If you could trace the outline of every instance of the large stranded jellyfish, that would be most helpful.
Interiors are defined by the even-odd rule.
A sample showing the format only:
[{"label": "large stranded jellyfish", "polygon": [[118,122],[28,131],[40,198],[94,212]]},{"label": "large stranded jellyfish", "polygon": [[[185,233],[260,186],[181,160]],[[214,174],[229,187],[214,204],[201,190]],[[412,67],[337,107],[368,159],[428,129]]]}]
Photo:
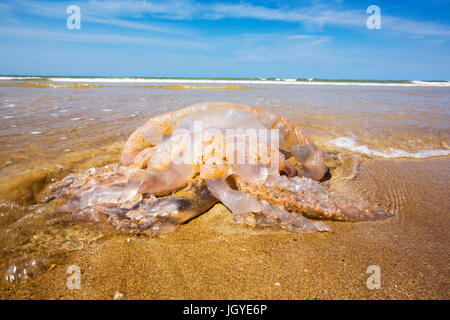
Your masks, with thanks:
[{"label": "large stranded jellyfish", "polygon": [[[296,125],[278,113],[262,108],[219,102],[215,103],[202,103],[151,118],[142,126],[136,129],[128,139],[121,156],[121,163],[91,169],[78,175],[71,175],[52,186],[53,194],[46,200],[62,197],[70,198],[63,209],[76,215],[90,219],[107,221],[120,230],[157,234],[173,231],[179,225],[201,214],[218,202],[222,203],[233,213],[235,222],[252,226],[271,226],[293,231],[332,231],[322,219],[346,221],[372,220],[392,215],[364,201],[358,201],[343,197],[331,197],[324,185],[319,182],[327,171],[322,153]],[[184,188],[188,191],[181,195],[175,192]]]}]

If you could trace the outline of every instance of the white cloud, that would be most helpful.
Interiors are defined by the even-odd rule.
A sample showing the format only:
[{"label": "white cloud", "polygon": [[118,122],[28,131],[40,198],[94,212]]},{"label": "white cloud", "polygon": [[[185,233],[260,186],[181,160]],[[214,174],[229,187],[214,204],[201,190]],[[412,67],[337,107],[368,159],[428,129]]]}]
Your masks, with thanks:
[{"label": "white cloud", "polygon": [[291,35],[286,38],[290,39],[309,39],[313,36],[312,35],[306,34],[298,34],[294,35]]},{"label": "white cloud", "polygon": [[414,35],[425,36],[432,36],[445,37],[450,38],[450,26],[433,23],[431,22],[410,20],[402,18],[390,16],[382,16],[382,28],[398,32],[403,33]]},{"label": "white cloud", "polygon": [[[180,28],[160,23],[136,22],[136,17],[145,12],[137,10],[136,5],[136,1],[123,2],[111,1],[100,2],[94,1],[77,1],[76,4],[81,7],[82,22],[91,22],[100,24],[140,30],[184,36],[192,34],[187,28]],[[10,11],[25,12],[36,15],[56,19],[66,20],[67,16],[66,9],[70,2],[35,1],[25,0],[15,0],[13,4],[5,4]],[[124,17],[122,20],[120,17]]]},{"label": "white cloud", "polygon": [[[320,28],[324,26],[336,26],[365,29],[367,16],[364,6],[359,10],[345,10],[340,4],[330,5],[312,5],[300,7],[284,6],[276,8],[251,4],[244,1],[237,3],[218,2],[208,3],[202,3],[189,0],[132,0],[122,1],[108,0],[104,1],[92,0],[84,0],[76,2],[82,9],[82,16],[84,21],[117,26],[127,28],[179,35],[193,35],[194,31],[178,27],[173,24],[148,23],[150,17],[174,21],[187,20],[216,20],[228,18],[241,19],[250,19],[299,23],[307,27]],[[385,15],[382,7],[382,29],[393,31],[393,35],[407,35],[427,37],[450,37],[450,25],[433,22],[421,21]],[[39,15],[57,18],[66,17],[65,10],[68,3],[44,1],[16,0],[11,6],[18,10],[24,10]]]},{"label": "white cloud", "polygon": [[83,33],[76,31],[58,32],[45,30],[35,29],[8,28],[0,27],[0,37],[5,38],[24,38],[36,40],[64,41],[69,42],[101,43],[116,44],[127,44],[148,45],[160,47],[169,47],[181,49],[194,49],[206,51],[211,49],[208,43],[199,41],[172,39],[168,39],[163,37],[148,37],[126,36],[113,34]]},{"label": "white cloud", "polygon": [[[198,3],[188,0],[148,1],[137,0],[119,1],[109,0],[105,1],[87,0],[81,3],[91,12],[98,14],[105,14],[118,17],[124,17],[132,15],[147,15],[172,20],[193,20],[197,19],[216,20],[227,18],[244,19],[252,19],[272,21],[294,22],[321,27],[327,25],[355,27],[365,28],[367,16],[364,6],[359,10],[347,10],[331,5],[316,5],[300,7],[285,7],[273,8],[244,2],[232,4],[226,2]],[[383,28],[401,33],[428,36],[449,36],[450,26],[433,22],[420,21],[385,15],[382,10],[382,22]]]}]

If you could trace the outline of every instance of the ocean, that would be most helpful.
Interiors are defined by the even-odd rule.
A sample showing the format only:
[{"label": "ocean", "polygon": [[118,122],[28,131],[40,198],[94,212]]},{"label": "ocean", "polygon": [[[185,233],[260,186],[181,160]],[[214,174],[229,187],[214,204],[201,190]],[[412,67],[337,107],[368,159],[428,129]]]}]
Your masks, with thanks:
[{"label": "ocean", "polygon": [[341,148],[370,157],[399,158],[403,157],[424,158],[450,154],[450,82],[391,83],[385,82],[336,82],[248,80],[102,78],[75,78],[3,77],[0,81],[0,133],[1,137],[0,168],[10,167],[22,162],[24,157],[34,160],[44,159],[54,152],[60,154],[107,145],[112,142],[124,140],[138,126],[151,116],[206,101],[227,101],[278,110],[301,126],[321,148],[330,149]]}]

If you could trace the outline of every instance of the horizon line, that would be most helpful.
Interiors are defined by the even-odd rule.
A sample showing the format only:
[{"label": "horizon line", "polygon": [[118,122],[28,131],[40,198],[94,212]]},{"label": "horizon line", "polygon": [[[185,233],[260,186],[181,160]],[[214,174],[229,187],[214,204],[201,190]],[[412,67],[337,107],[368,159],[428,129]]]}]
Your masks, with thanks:
[{"label": "horizon line", "polygon": [[237,77],[204,76],[191,76],[193,77],[185,76],[119,76],[89,75],[48,75],[26,74],[0,74],[0,77],[19,77],[30,78],[32,77],[44,79],[49,78],[103,78],[108,79],[115,78],[146,79],[166,79],[207,80],[255,80],[282,81],[288,79],[298,81],[349,81],[372,82],[410,82],[414,81],[433,82],[450,82],[450,80],[438,79],[429,80],[417,79],[367,79],[358,78],[360,79],[342,78],[325,78],[303,77],[287,77],[273,76],[263,77],[259,76]]}]

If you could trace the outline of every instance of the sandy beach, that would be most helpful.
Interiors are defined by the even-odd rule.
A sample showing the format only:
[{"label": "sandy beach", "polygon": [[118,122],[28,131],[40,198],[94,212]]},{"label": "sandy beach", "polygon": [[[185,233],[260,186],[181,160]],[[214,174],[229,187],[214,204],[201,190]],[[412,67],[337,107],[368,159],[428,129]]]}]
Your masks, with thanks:
[{"label": "sandy beach", "polygon": [[[233,222],[231,213],[221,204],[216,204],[211,210],[172,233],[156,237],[131,235],[118,232],[105,233],[101,238],[90,243],[82,240],[92,236],[92,230],[78,229],[80,248],[54,260],[55,266],[46,268],[35,277],[16,284],[3,281],[0,288],[0,296],[5,299],[113,299],[116,292],[124,293],[124,299],[449,299],[448,261],[449,243],[449,203],[450,159],[443,158],[430,160],[365,160],[354,182],[384,206],[400,212],[400,216],[377,222],[351,223],[330,222],[333,233],[296,234],[269,228],[252,228],[239,225]],[[69,290],[66,285],[68,265],[79,265],[82,272],[82,286],[80,290]],[[366,285],[367,277],[366,270],[369,265],[378,265],[381,270],[381,288],[369,290]]]},{"label": "sandy beach", "polygon": [[[0,299],[113,299],[118,291],[125,299],[449,299],[449,266],[450,159],[448,155],[448,110],[449,92],[447,88],[352,86],[300,86],[248,85],[253,90],[238,90],[234,87],[216,86],[211,88],[183,86],[135,87],[129,84],[99,83],[92,87],[59,85],[0,86],[1,141],[0,162],[0,261],[1,270]],[[333,233],[293,233],[270,227],[249,227],[236,224],[230,211],[221,203],[171,233],[156,236],[131,234],[114,230],[103,224],[75,221],[70,213],[56,210],[64,203],[63,199],[42,203],[50,184],[72,173],[118,162],[126,137],[149,117],[203,101],[230,101],[276,110],[299,125],[324,152],[332,178],[324,183],[330,192],[367,200],[394,214],[392,218],[367,222],[327,222]],[[381,273],[381,289],[369,289],[366,284],[368,266],[379,266]],[[69,290],[67,267],[75,265],[81,272],[81,289]],[[28,279],[17,279],[26,267]],[[4,280],[14,274],[14,280]]]}]

